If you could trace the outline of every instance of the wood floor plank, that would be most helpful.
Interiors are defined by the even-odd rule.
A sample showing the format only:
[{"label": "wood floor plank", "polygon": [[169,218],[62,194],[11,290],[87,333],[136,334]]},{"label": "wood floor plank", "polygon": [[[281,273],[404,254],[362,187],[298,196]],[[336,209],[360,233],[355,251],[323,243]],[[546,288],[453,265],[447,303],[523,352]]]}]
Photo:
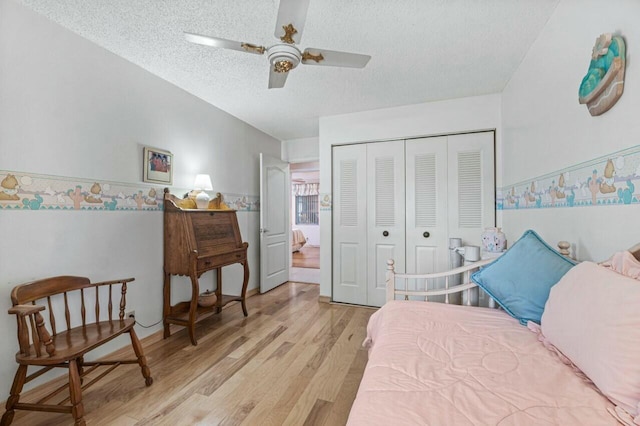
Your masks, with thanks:
[{"label": "wood floor plank", "polygon": [[[129,364],[120,367],[83,393],[87,425],[220,425],[344,424],[366,363],[366,351],[359,347],[366,333],[366,323],[373,310],[355,307],[318,303],[318,285],[288,283],[265,294],[251,297],[247,300],[249,316],[245,318],[239,305],[233,305],[197,323],[198,346],[192,346],[185,329],[178,326],[167,340],[154,335],[142,341],[154,381],[152,387],[146,387],[138,366]],[[73,425],[70,415],[17,411],[13,425]],[[51,388],[51,383],[24,395],[21,399],[26,400]],[[128,348],[117,352],[131,353]]]},{"label": "wood floor plank", "polygon": [[319,256],[320,247],[306,246],[300,249],[299,251],[292,253],[292,267],[311,268],[319,269],[320,265],[320,254]]},{"label": "wood floor plank", "polygon": [[329,401],[334,401],[340,387],[365,336],[366,321],[371,313],[361,310],[354,315],[354,320],[349,323],[334,345],[326,359],[320,366],[309,384],[305,389],[283,424],[288,425],[298,425],[304,422],[317,399],[321,399]]},{"label": "wood floor plank", "polygon": [[[240,387],[223,402],[220,407],[247,402],[252,399],[259,402],[247,419],[246,424],[254,424],[259,421],[263,424],[278,424],[264,418],[273,412],[273,406],[283,394],[287,394],[288,389],[297,389],[294,383],[319,347],[315,344],[311,344],[304,340],[296,343],[293,346],[281,360],[275,360],[271,356],[263,362],[255,373],[249,378],[255,385],[251,390],[247,391],[246,387]],[[314,326],[307,328],[307,332],[312,335],[316,334],[321,328],[321,324],[314,324]]]},{"label": "wood floor plank", "polygon": [[314,405],[311,411],[304,422],[304,426],[314,426],[323,424],[328,416],[334,403],[320,399],[318,399]]},{"label": "wood floor plank", "polygon": [[361,347],[357,352],[355,357],[336,397],[332,407],[328,416],[324,421],[324,425],[329,426],[346,424],[349,412],[354,400],[362,378],[362,373],[366,365],[368,358],[367,350]]}]

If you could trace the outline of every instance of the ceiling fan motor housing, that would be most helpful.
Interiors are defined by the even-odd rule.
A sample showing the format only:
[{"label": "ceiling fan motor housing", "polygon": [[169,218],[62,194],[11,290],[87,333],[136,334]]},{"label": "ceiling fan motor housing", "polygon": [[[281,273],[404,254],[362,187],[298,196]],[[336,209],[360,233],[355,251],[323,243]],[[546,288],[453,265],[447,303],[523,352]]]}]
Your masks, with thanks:
[{"label": "ceiling fan motor housing", "polygon": [[273,66],[276,72],[287,72],[296,67],[300,63],[302,56],[300,51],[294,46],[286,44],[277,44],[267,49],[267,53],[270,64]]}]

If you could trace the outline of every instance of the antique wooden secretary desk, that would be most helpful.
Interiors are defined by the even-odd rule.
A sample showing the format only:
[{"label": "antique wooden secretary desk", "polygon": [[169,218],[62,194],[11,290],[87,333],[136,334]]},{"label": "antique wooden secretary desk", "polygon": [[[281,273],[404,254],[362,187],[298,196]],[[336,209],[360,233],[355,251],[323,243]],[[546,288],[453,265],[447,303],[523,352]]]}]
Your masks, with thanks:
[{"label": "antique wooden secretary desk", "polygon": [[[187,327],[191,343],[197,345],[195,334],[195,324],[200,314],[213,311],[220,313],[223,306],[232,301],[241,301],[244,316],[248,315],[245,298],[249,275],[247,256],[248,242],[242,242],[235,210],[181,208],[186,202],[172,195],[166,187],[164,193],[164,284],[163,295],[164,299],[163,314],[164,338],[169,337],[171,323]],[[243,266],[244,277],[240,296],[223,294],[222,267],[238,263]],[[216,270],[217,284],[216,292],[217,300],[213,306],[199,306],[198,301],[200,293],[199,277],[208,270]],[[171,275],[189,276],[191,283],[191,299],[171,305]]]}]

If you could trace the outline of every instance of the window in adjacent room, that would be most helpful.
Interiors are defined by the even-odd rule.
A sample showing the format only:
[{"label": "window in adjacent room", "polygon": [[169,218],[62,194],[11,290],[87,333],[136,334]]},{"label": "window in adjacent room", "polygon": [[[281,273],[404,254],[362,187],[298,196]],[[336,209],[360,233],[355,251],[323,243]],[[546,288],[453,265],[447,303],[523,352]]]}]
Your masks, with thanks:
[{"label": "window in adjacent room", "polygon": [[295,195],[295,223],[298,225],[318,225],[318,195]]}]

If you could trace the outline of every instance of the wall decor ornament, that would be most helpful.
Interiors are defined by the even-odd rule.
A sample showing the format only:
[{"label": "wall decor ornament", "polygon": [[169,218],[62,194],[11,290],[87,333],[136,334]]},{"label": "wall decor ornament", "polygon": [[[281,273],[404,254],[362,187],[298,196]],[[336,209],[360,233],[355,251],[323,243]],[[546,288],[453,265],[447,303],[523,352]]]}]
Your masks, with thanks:
[{"label": "wall decor ornament", "polygon": [[598,37],[594,46],[588,71],[581,83],[579,90],[579,104],[586,104],[591,116],[597,116],[604,113],[614,106],[623,93],[626,62],[626,48],[624,38],[608,33]]},{"label": "wall decor ornament", "polygon": [[172,184],[173,164],[173,157],[170,152],[150,147],[144,147],[143,152],[143,181],[153,183]]}]

